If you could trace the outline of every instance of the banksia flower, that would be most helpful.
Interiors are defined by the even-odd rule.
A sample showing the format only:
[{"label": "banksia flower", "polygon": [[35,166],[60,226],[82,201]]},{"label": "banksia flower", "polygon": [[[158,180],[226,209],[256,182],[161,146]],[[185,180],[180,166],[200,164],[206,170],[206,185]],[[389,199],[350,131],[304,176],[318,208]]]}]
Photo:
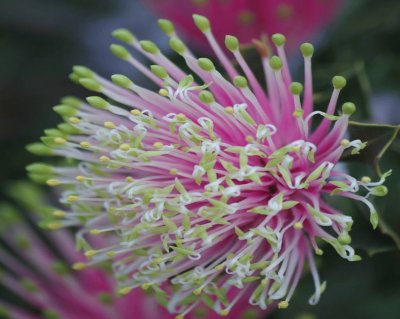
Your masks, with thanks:
[{"label": "banksia flower", "polygon": [[[203,302],[224,316],[242,299],[265,310],[270,305],[287,308],[307,261],[315,284],[315,293],[310,299],[311,304],[317,304],[325,285],[320,282],[313,255],[322,255],[324,243],[334,248],[346,261],[360,260],[351,246],[350,231],[354,220],[330,205],[326,199],[330,195],[362,202],[369,208],[373,227],[377,227],[378,215],[369,197],[386,195],[387,190],[383,183],[390,172],[385,174],[375,183],[367,176],[358,180],[336,167],[343,153],[356,154],[366,146],[361,140],[348,140],[345,136],[350,117],[356,110],[354,103],[346,102],[337,113],[336,106],[340,91],[346,86],[346,80],[340,76],[333,77],[333,94],[324,111],[314,110],[311,65],[313,46],[307,42],[300,47],[305,63],[304,85],[292,81],[286,60],[284,47],[286,40],[282,34],[273,35],[272,40],[277,50],[277,56],[269,56],[263,41],[257,44],[266,78],[267,90],[263,88],[239,51],[239,40],[227,35],[225,42],[235,61],[231,62],[213,36],[209,22],[205,17],[195,16],[196,25],[203,31],[217,57],[221,72],[209,58],[196,58],[175,34],[171,34],[170,45],[186,62],[187,69],[183,70],[173,63],[150,41],[138,41],[126,30],[116,30],[113,35],[155,63],[149,69],[139,63],[124,46],[111,45],[112,52],[135,67],[161,88],[156,91],[139,86],[124,75],[114,74],[109,81],[85,67],[75,67],[71,77],[88,89],[104,95],[87,97],[87,102],[66,98],[54,109],[67,121],[55,129],[47,130],[42,143],[27,146],[30,151],[39,155],[54,155],[69,159],[62,165],[33,164],[27,168],[32,178],[64,189],[60,201],[68,207],[61,218],[48,217],[50,227],[78,227],[77,242],[88,258],[87,267],[111,260],[121,292],[140,287],[153,291],[177,318],[182,318]],[[107,239],[91,247],[86,239],[97,235]]]},{"label": "banksia flower", "polygon": [[[147,0],[143,2],[152,10],[161,16],[169,19],[196,45],[202,44],[202,48],[208,48],[207,44],[190,19],[191,15],[197,13],[205,16],[213,22],[213,32],[218,42],[222,44],[227,33],[238,37],[242,44],[250,44],[253,39],[259,38],[263,35],[271,35],[279,32],[285,34],[288,39],[289,49],[294,49],[303,41],[318,33],[325,26],[334,19],[342,4],[342,0],[306,0],[300,1],[294,0],[276,1],[254,0],[250,1],[232,0]],[[174,32],[167,20],[161,20],[160,24],[165,32]]]},{"label": "banksia flower", "polygon": [[[37,318],[50,319],[146,319],[173,319],[175,316],[168,313],[151,295],[139,289],[120,296],[115,296],[115,282],[113,277],[103,264],[103,269],[86,269],[84,262],[84,256],[76,251],[74,245],[74,239],[71,233],[65,230],[61,230],[45,234],[40,232],[38,228],[32,225],[32,221],[27,222],[26,217],[11,205],[2,203],[0,207],[1,220],[0,239],[0,261],[2,293],[0,297],[0,317],[6,319],[33,319]],[[41,210],[48,204],[42,199],[38,189],[27,183],[17,183],[12,186],[20,194],[16,197],[24,196],[23,201],[29,203],[26,208],[30,211],[32,217],[37,219],[37,215],[32,213],[32,209]],[[242,317],[257,318],[257,313],[246,310],[246,306],[242,301],[241,308],[236,308],[232,314],[232,319]],[[194,319],[208,318],[212,319],[220,317],[203,307],[195,310],[189,318]],[[43,209],[53,211],[57,215],[61,215],[62,211],[47,207]]]}]

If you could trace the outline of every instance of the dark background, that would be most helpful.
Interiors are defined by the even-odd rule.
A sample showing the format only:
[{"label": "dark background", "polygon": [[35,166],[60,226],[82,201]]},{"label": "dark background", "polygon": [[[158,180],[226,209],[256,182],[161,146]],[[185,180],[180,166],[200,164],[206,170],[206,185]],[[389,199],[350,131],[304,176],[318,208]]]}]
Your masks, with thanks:
[{"label": "dark background", "polygon": [[[86,92],[68,80],[68,75],[73,64],[84,64],[106,76],[117,73],[133,75],[134,71],[109,53],[108,46],[113,41],[110,32],[117,27],[126,27],[134,31],[139,38],[147,38],[159,43],[161,48],[166,48],[166,40],[156,26],[155,18],[137,0],[0,0],[0,166],[1,198],[6,197],[7,181],[24,178],[24,167],[36,159],[23,149],[26,144],[38,140],[44,128],[55,126],[59,121],[58,117],[51,109],[63,95],[85,96]],[[328,97],[330,78],[337,73],[345,75],[350,82],[341,100],[349,99],[358,105],[357,119],[372,122],[400,123],[400,0],[348,0],[340,16],[317,41],[317,52],[314,59],[314,71],[318,101],[321,105]],[[270,318],[289,319],[335,319],[339,318],[362,319],[400,319],[400,254],[395,244],[396,236],[382,235],[382,229],[372,232],[364,207],[352,206],[346,208],[353,212],[356,223],[353,234],[355,246],[363,257],[363,262],[349,263],[343,260],[334,252],[327,249],[324,257],[319,260],[322,280],[328,280],[328,288],[318,306],[312,307],[307,304],[307,298],[313,293],[311,279],[307,275],[302,281],[288,309],[274,313]],[[400,234],[400,144],[397,138],[381,163],[382,171],[393,168],[394,172],[389,182],[390,195],[378,202],[383,223],[389,225],[394,234]],[[373,171],[368,164],[380,148],[370,149],[370,157],[350,166],[356,176],[373,175]],[[376,145],[383,146],[392,133],[392,129],[378,129],[373,132],[381,137]],[[369,139],[370,128],[354,131],[354,136]]]}]

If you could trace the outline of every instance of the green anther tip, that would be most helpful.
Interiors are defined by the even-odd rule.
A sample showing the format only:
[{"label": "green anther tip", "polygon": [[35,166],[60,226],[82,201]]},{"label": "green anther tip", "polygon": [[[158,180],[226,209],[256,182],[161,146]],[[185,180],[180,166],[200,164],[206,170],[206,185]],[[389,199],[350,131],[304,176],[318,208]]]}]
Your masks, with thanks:
[{"label": "green anther tip", "polygon": [[286,42],[286,38],[283,34],[277,33],[272,36],[272,41],[275,45],[279,47],[284,45]]},{"label": "green anther tip", "polygon": [[280,70],[281,69],[283,64],[282,65],[282,60],[277,56],[272,56],[270,59],[269,63],[272,69],[276,71]]},{"label": "green anther tip", "polygon": [[235,86],[236,86],[240,88],[244,88],[248,87],[248,83],[246,78],[242,76],[237,76],[234,78],[234,82]]},{"label": "green anther tip", "polygon": [[77,109],[68,105],[59,104],[61,105],[54,106],[53,109],[56,113],[64,117],[68,117],[75,116],[77,112]]},{"label": "green anther tip", "polygon": [[213,63],[210,59],[206,58],[199,58],[198,60],[198,64],[201,69],[205,71],[212,71],[216,68],[215,67]]},{"label": "green anther tip", "polygon": [[53,173],[53,169],[51,166],[44,163],[33,163],[27,166],[26,165],[26,169],[29,173],[36,174],[44,174],[49,175]]},{"label": "green anther tip", "polygon": [[116,75],[112,75],[111,78],[112,82],[117,85],[124,88],[129,88],[132,86],[133,82],[127,77],[123,75],[119,74],[114,74]]},{"label": "green anther tip", "polygon": [[206,104],[210,104],[214,102],[214,97],[212,93],[208,91],[201,91],[199,95],[200,100],[204,103]]},{"label": "green anther tip", "polygon": [[126,43],[131,44],[136,40],[134,35],[128,30],[124,28],[121,28],[117,29],[112,32],[112,36],[117,39],[121,41]]},{"label": "green anther tip", "polygon": [[356,107],[354,103],[348,102],[347,102],[342,105],[342,112],[347,115],[351,115],[356,111]]},{"label": "green anther tip", "polygon": [[313,55],[314,51],[314,46],[310,43],[304,43],[300,46],[300,50],[304,57],[311,57]]},{"label": "green anther tip", "polygon": [[89,90],[97,92],[100,92],[101,90],[101,84],[96,81],[92,79],[80,79],[79,82],[82,86]]},{"label": "green anther tip", "polygon": [[183,54],[185,52],[186,48],[184,44],[180,39],[176,38],[171,38],[169,42],[169,44],[172,50],[179,54]]},{"label": "green anther tip", "polygon": [[347,234],[340,234],[338,237],[338,239],[339,243],[343,245],[347,245],[351,243],[351,237]]},{"label": "green anther tip", "polygon": [[106,109],[109,105],[109,103],[104,99],[100,97],[96,96],[91,96],[86,98],[87,102],[92,106],[96,108],[102,109]]},{"label": "green anther tip", "polygon": [[26,145],[26,149],[27,151],[35,155],[42,156],[49,156],[53,154],[53,150],[47,146],[41,143],[34,143]]},{"label": "green anther tip", "polygon": [[159,65],[151,65],[151,67],[150,67],[153,74],[154,74],[158,77],[164,80],[168,78],[168,74],[165,68]]},{"label": "green anther tip", "polygon": [[144,40],[140,41],[141,48],[146,52],[153,54],[157,54],[159,51],[159,49],[155,43],[149,40]]},{"label": "green anther tip", "polygon": [[80,78],[93,78],[95,74],[93,71],[88,68],[84,66],[78,65],[74,66],[73,65],[73,70],[74,74],[75,74]]},{"label": "green anther tip", "polygon": [[111,44],[110,49],[112,53],[116,56],[121,59],[126,59],[130,57],[130,53],[129,52],[124,46],[116,44]]},{"label": "green anther tip", "polygon": [[332,79],[332,83],[335,89],[341,89],[345,87],[347,82],[345,78],[341,76],[334,76]]},{"label": "green anther tip", "polygon": [[239,48],[239,41],[237,37],[229,35],[226,35],[225,40],[225,44],[228,49],[233,52],[238,50]]},{"label": "green anther tip", "polygon": [[80,108],[81,107],[83,102],[79,99],[75,97],[71,96],[66,96],[61,99],[61,104],[68,105],[76,108]]},{"label": "green anther tip", "polygon": [[210,30],[210,23],[208,19],[204,16],[196,14],[193,15],[193,19],[195,23],[195,24],[202,33],[206,32]]},{"label": "green anther tip", "polygon": [[174,26],[170,20],[164,19],[159,19],[158,22],[159,27],[161,30],[163,32],[168,35],[172,35],[175,32],[174,27]]},{"label": "green anther tip", "polygon": [[297,82],[292,82],[290,86],[290,90],[293,95],[300,95],[303,91],[303,85],[301,83]]}]

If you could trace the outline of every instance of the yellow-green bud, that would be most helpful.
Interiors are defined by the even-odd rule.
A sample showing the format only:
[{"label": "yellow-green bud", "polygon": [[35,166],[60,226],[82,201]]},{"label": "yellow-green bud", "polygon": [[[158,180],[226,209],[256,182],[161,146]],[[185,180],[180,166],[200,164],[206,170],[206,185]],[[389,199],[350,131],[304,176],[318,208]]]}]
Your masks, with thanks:
[{"label": "yellow-green bud", "polygon": [[93,78],[95,74],[93,71],[88,68],[84,66],[78,65],[74,66],[73,67],[73,72],[80,78]]},{"label": "yellow-green bud", "polygon": [[193,17],[195,24],[202,33],[206,32],[210,30],[210,24],[209,19],[204,16],[196,14],[194,14]]},{"label": "yellow-green bud", "polygon": [[117,85],[124,88],[130,88],[133,84],[133,82],[127,77],[123,75],[119,74],[116,74],[111,76],[112,82]]},{"label": "yellow-green bud", "polygon": [[277,56],[272,56],[269,61],[269,63],[272,69],[276,71],[280,70],[281,69],[283,64],[282,65],[282,60]]},{"label": "yellow-green bud", "polygon": [[272,40],[275,45],[279,47],[284,45],[286,42],[286,38],[283,34],[277,33],[272,36]]},{"label": "yellow-green bud", "polygon": [[130,53],[129,52],[124,46],[115,44],[111,44],[110,49],[113,54],[119,58],[124,60],[129,58],[130,57]]},{"label": "yellow-green bud", "polygon": [[175,32],[174,27],[174,26],[170,20],[164,19],[159,19],[158,22],[159,27],[164,33],[168,35],[172,35]]},{"label": "yellow-green bud", "polygon": [[239,48],[239,41],[237,37],[229,35],[226,35],[225,40],[225,44],[228,49],[233,52],[238,50]]},{"label": "yellow-green bud", "polygon": [[117,29],[112,32],[112,36],[121,41],[126,43],[130,44],[134,43],[136,39],[134,35],[128,30],[124,28],[119,28],[121,29]]},{"label": "yellow-green bud", "polygon": [[61,105],[54,106],[53,109],[56,113],[64,117],[68,117],[75,116],[77,113],[77,109],[73,107],[66,105],[61,104]]},{"label": "yellow-green bud", "polygon": [[206,104],[210,104],[214,102],[215,101],[214,97],[212,93],[208,91],[201,91],[199,95],[200,100],[204,103]]},{"label": "yellow-green bud", "polygon": [[341,76],[334,76],[332,79],[332,83],[335,89],[341,89],[345,87],[347,82],[345,78]]},{"label": "yellow-green bud", "polygon": [[164,80],[168,78],[168,74],[165,68],[159,65],[151,65],[151,70],[153,74],[154,74],[158,77]]},{"label": "yellow-green bud", "polygon": [[186,48],[184,44],[180,39],[174,37],[170,39],[169,44],[172,50],[181,55],[185,52]]},{"label": "yellow-green bud", "polygon": [[347,115],[351,115],[352,114],[356,111],[356,107],[354,103],[348,102],[347,102],[342,105],[342,112]]},{"label": "yellow-green bud", "polygon": [[312,57],[312,56],[314,52],[314,46],[310,43],[304,43],[300,46],[300,50],[304,57]]},{"label": "yellow-green bud", "polygon": [[198,64],[201,69],[209,72],[214,70],[215,68],[214,64],[213,63],[210,59],[206,58],[199,58],[198,60]]},{"label": "yellow-green bud", "polygon": [[142,40],[144,41],[140,41],[141,48],[146,52],[153,54],[157,54],[159,51],[159,50],[156,44],[153,42],[149,40]]},{"label": "yellow-green bud", "polygon": [[79,82],[82,86],[89,90],[97,92],[101,92],[101,85],[97,81],[92,79],[88,79],[84,78],[85,79],[80,79]]},{"label": "yellow-green bud", "polygon": [[91,96],[86,98],[87,102],[92,106],[96,108],[102,109],[106,109],[109,105],[109,103],[104,99],[100,97],[96,96]]},{"label": "yellow-green bud", "polygon": [[243,88],[244,88],[248,87],[248,83],[246,78],[242,76],[236,76],[234,79],[234,83],[236,87]]}]

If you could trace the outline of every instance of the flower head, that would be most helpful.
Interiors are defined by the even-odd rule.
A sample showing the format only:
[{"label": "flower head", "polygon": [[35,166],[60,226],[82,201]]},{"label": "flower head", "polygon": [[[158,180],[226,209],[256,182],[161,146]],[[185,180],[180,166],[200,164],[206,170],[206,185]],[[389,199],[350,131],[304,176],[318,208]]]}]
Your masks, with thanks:
[{"label": "flower head", "polygon": [[[75,250],[73,236],[67,230],[60,230],[44,234],[25,219],[24,214],[7,204],[0,204],[1,226],[0,232],[1,246],[1,252],[0,257],[2,294],[0,298],[0,318],[31,319],[37,318],[52,319],[143,319],[154,318],[173,319],[175,316],[168,313],[150,294],[139,289],[132,291],[122,291],[119,297],[115,296],[115,281],[113,277],[103,264],[99,269],[89,269],[85,267],[84,256]],[[42,197],[37,188],[28,183],[21,182],[12,185],[17,191],[28,197]],[[204,307],[199,307],[188,318],[195,319],[207,318],[214,319],[219,317]],[[242,303],[242,308],[236,308],[230,319],[240,316],[255,315],[249,318],[257,318],[257,313],[246,310],[246,306]],[[27,209],[31,211],[32,217],[37,217],[31,210],[48,204],[41,199],[36,199],[34,205],[29,204]],[[64,212],[49,208],[56,215],[60,216]]]},{"label": "flower head", "polygon": [[[123,75],[112,75],[112,82],[84,67],[75,67],[71,77],[90,90],[100,93],[106,97],[92,96],[84,102],[66,97],[55,110],[67,120],[56,130],[48,130],[42,144],[32,144],[27,148],[34,153],[60,156],[70,159],[63,165],[54,167],[43,164],[32,164],[28,169],[33,179],[64,187],[61,202],[69,207],[63,218],[57,220],[57,226],[76,226],[78,246],[86,251],[90,265],[111,261],[120,287],[125,290],[140,287],[154,291],[160,299],[164,299],[169,311],[181,318],[203,302],[225,316],[241,300],[246,299],[252,305],[265,309],[271,304],[283,309],[287,307],[303,271],[304,263],[308,262],[315,284],[315,293],[310,300],[311,305],[317,303],[324,288],[320,281],[314,261],[314,254],[322,255],[321,243],[328,243],[344,258],[350,261],[360,260],[352,248],[349,232],[353,222],[352,218],[333,208],[325,199],[330,195],[362,201],[370,208],[372,225],[377,226],[377,214],[369,199],[372,195],[383,196],[388,190],[382,185],[388,173],[375,183],[368,176],[358,180],[339,169],[337,165],[343,153],[357,153],[365,147],[365,142],[345,139],[350,116],[356,110],[354,104],[346,102],[335,116],[337,100],[346,80],[340,76],[333,77],[333,93],[325,111],[314,111],[311,69],[312,45],[307,42],[300,47],[305,63],[304,96],[301,102],[304,85],[292,81],[284,51],[285,37],[279,33],[271,37],[277,48],[277,56],[269,56],[263,42],[257,42],[266,78],[267,92],[260,84],[240,52],[238,38],[226,36],[226,44],[238,66],[237,70],[216,41],[209,27],[204,30],[198,20],[207,21],[204,17],[196,17],[198,26],[202,29],[217,57],[221,72],[209,58],[196,58],[175,34],[171,34],[170,45],[186,62],[187,70],[183,70],[173,63],[150,41],[138,41],[126,30],[118,30],[113,34],[150,59],[154,63],[149,70],[137,61],[124,46],[111,45],[112,52],[134,66],[161,88],[155,91],[139,86]],[[90,247],[87,242],[88,237],[102,234],[109,238]],[[53,217],[49,217],[48,224],[54,225]]]},{"label": "flower head", "polygon": [[[310,0],[298,1],[294,0],[276,1],[254,0],[250,1],[232,0],[149,0],[145,2],[152,10],[174,22],[180,31],[184,32],[194,45],[202,44],[202,48],[207,48],[207,43],[193,24],[190,18],[192,14],[201,14],[213,21],[213,32],[218,42],[223,43],[226,34],[231,34],[237,36],[242,44],[250,44],[252,40],[256,39],[265,34],[283,33],[288,37],[290,48],[295,49],[298,44],[318,32],[335,17],[342,3],[342,0]],[[165,32],[170,33],[174,30],[168,20],[161,19],[159,24]]]}]

